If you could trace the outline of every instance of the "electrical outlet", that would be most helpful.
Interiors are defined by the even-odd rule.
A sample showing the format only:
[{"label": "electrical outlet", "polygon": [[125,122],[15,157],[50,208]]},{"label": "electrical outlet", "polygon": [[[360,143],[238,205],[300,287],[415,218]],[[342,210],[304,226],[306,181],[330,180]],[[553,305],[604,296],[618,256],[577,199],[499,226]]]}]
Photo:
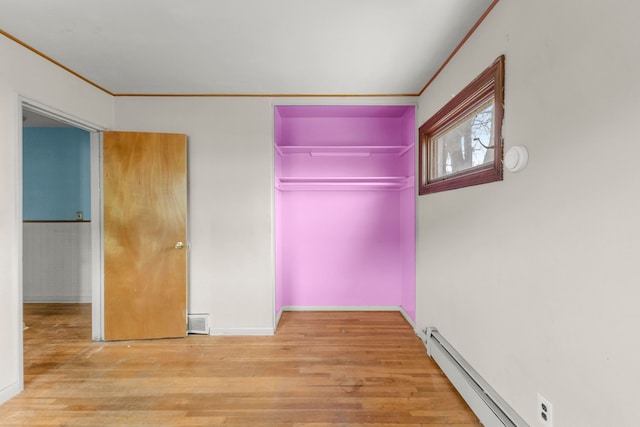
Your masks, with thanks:
[{"label": "electrical outlet", "polygon": [[83,220],[83,211],[77,211],[76,216],[76,220],[81,221]]},{"label": "electrical outlet", "polygon": [[553,415],[552,404],[544,397],[538,393],[537,396],[537,413],[538,419],[541,424],[546,427],[553,427]]}]

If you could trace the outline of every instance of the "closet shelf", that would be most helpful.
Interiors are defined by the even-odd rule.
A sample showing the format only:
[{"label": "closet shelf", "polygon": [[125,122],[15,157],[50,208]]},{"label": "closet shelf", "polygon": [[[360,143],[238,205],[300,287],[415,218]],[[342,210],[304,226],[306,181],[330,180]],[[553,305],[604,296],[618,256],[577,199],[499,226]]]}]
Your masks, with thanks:
[{"label": "closet shelf", "polygon": [[390,176],[386,177],[281,177],[276,179],[276,188],[285,191],[331,190],[401,190],[413,187],[413,177],[401,176]]},{"label": "closet shelf", "polygon": [[299,154],[308,154],[312,156],[369,156],[373,154],[388,154],[401,156],[413,149],[414,145],[404,146],[356,146],[352,145],[328,146],[284,146],[276,145],[275,148],[280,155]]}]

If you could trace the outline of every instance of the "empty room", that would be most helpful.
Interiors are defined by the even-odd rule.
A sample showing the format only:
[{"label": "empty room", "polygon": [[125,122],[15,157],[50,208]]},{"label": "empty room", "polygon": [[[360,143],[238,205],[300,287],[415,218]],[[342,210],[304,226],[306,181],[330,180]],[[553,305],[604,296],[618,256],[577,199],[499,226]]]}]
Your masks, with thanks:
[{"label": "empty room", "polygon": [[4,240],[0,253],[0,426],[124,425],[459,426],[637,426],[634,408],[638,379],[636,328],[640,323],[637,259],[640,236],[640,181],[628,161],[640,157],[636,121],[640,108],[639,5],[629,2],[481,0],[286,0],[156,1],[0,0],[0,233]]}]

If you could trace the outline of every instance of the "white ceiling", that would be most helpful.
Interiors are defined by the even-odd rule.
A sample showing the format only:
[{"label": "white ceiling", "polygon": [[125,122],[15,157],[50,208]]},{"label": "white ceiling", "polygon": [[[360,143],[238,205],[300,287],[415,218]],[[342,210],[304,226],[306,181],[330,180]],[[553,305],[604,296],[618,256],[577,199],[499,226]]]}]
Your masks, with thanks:
[{"label": "white ceiling", "polygon": [[367,95],[380,94],[418,94],[494,0],[55,0],[0,0],[0,29],[108,91],[115,94],[314,94],[318,95],[339,94]]}]

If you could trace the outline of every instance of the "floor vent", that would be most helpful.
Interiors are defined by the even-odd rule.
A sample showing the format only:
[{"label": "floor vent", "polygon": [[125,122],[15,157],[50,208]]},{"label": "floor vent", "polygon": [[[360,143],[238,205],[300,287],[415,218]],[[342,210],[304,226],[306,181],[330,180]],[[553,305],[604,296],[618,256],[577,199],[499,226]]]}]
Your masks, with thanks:
[{"label": "floor vent", "polygon": [[479,419],[482,424],[487,427],[525,427],[529,426],[497,393],[440,334],[436,328],[430,327],[425,330],[426,336],[426,344],[428,355],[433,358]]},{"label": "floor vent", "polygon": [[209,314],[188,314],[187,331],[188,334],[202,334],[209,335]]}]

